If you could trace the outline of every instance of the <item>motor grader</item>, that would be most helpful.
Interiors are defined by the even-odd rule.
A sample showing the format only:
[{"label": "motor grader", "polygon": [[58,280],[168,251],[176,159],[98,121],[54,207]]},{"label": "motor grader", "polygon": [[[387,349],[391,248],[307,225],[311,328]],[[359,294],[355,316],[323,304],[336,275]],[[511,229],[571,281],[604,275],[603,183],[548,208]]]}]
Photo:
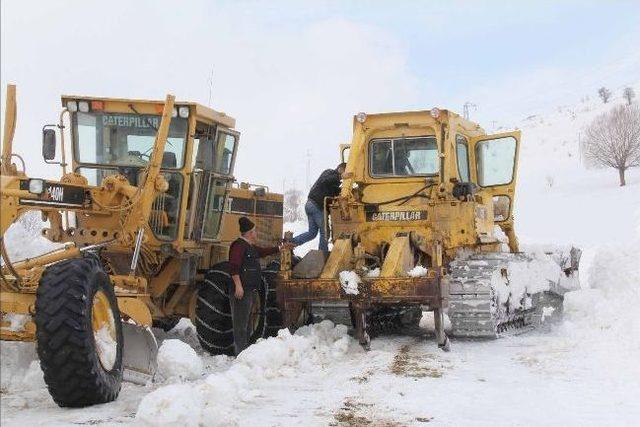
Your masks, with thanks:
[{"label": "motor grader", "polygon": [[520,253],[513,215],[521,131],[488,134],[478,125],[450,111],[435,108],[431,110],[373,114],[358,113],[354,118],[352,142],[340,147],[346,167],[340,196],[325,200],[326,235],[330,237],[332,248],[326,260],[320,251],[311,251],[297,264],[290,251],[283,251],[277,282],[284,325],[294,327],[307,319],[310,312],[335,315],[336,310],[348,311],[355,328],[355,337],[368,349],[372,334],[414,326],[419,321],[423,310],[433,311],[436,339],[441,348],[448,350],[450,346],[444,325],[445,311],[451,320],[452,334],[458,337],[495,337],[509,331],[538,324],[560,308],[563,293],[575,286],[580,250],[535,254]]},{"label": "motor grader", "polygon": [[[211,282],[210,274],[225,275],[229,244],[239,235],[238,218],[245,214],[257,224],[259,241],[264,245],[278,243],[282,234],[282,195],[270,193],[266,187],[234,183],[233,173],[239,137],[234,118],[193,102],[177,102],[171,94],[163,101],[156,101],[63,95],[59,124],[44,126],[42,152],[45,162],[62,166],[63,175],[59,181],[29,177],[21,157],[12,148],[16,119],[16,86],[8,85],[2,157],[1,206],[2,259],[0,304],[1,340],[35,341],[46,384],[55,402],[61,406],[83,406],[111,401],[118,396],[122,379],[145,383],[153,377],[156,367],[157,346],[151,327],[171,328],[183,316],[194,322],[202,347],[214,354],[233,352],[229,297],[224,284]],[[56,251],[24,260],[10,260],[6,248],[22,242],[4,240],[7,229],[28,211],[39,211],[48,225],[42,232],[44,237],[61,245]],[[266,278],[252,311],[253,340],[274,332],[267,315],[267,304],[276,304]],[[71,170],[67,170],[67,148],[71,153]]]}]

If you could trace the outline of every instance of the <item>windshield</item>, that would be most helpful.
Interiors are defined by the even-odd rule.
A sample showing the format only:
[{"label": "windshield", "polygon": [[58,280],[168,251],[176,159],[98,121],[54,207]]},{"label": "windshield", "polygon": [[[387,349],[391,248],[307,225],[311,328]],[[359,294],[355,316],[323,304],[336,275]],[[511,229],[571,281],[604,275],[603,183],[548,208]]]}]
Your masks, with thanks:
[{"label": "windshield", "polygon": [[[76,158],[79,163],[122,166],[137,166],[144,167],[149,162],[155,140],[156,133],[161,121],[161,115],[147,115],[97,112],[85,113],[75,113],[72,120],[74,140],[76,149]],[[183,164],[185,140],[187,135],[188,124],[187,119],[175,117],[171,119],[168,138],[162,162],[162,168],[181,168]]]},{"label": "windshield", "polygon": [[439,170],[438,161],[438,150],[435,137],[430,136],[428,137],[421,137],[373,140],[370,146],[370,165],[371,175],[375,177],[390,176],[418,176],[433,175],[437,174]]}]

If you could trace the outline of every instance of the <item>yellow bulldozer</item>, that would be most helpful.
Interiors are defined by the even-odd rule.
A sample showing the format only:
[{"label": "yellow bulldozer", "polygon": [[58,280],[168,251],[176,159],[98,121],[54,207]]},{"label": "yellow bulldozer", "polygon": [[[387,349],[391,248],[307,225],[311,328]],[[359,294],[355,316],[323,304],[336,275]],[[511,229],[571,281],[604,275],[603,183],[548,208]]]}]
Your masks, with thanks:
[{"label": "yellow bulldozer", "polygon": [[536,326],[550,316],[557,316],[561,309],[562,294],[576,286],[580,251],[576,249],[536,253],[520,253],[514,226],[514,205],[521,133],[517,131],[489,135],[478,125],[450,111],[435,108],[431,110],[376,114],[359,113],[354,117],[352,143],[341,147],[342,160],[347,162],[340,196],[325,200],[326,233],[333,246],[327,258],[318,251],[311,251],[298,263],[289,251],[281,252],[281,268],[278,274],[278,296],[285,326],[295,327],[315,316],[347,311],[355,328],[355,335],[364,347],[369,347],[371,335],[416,325],[424,310],[433,311],[436,340],[441,349],[448,350],[450,345],[445,329],[445,311],[451,322],[451,333],[458,337],[496,337],[510,331]]},{"label": "yellow bulldozer", "polygon": [[[63,96],[58,124],[43,127],[42,153],[46,163],[61,165],[62,177],[57,181],[28,176],[21,156],[12,147],[16,121],[16,87],[10,84],[7,89],[1,168],[1,208],[0,336],[1,340],[35,341],[44,379],[55,402],[61,406],[81,407],[116,399],[123,379],[144,383],[152,379],[156,369],[157,344],[150,327],[170,328],[185,316],[195,324],[201,346],[213,354],[232,354],[233,344],[229,298],[224,280],[228,280],[226,263],[229,245],[238,235],[238,217],[246,215],[257,224],[258,238],[263,245],[275,245],[282,237],[283,195],[271,193],[266,187],[234,182],[233,172],[240,135],[232,117],[193,102],[177,102],[171,94],[161,101],[75,96]],[[22,244],[5,240],[5,231],[28,211],[38,211],[49,225],[41,231],[45,238],[60,245],[58,250],[28,259],[11,260],[6,246]],[[275,303],[274,269],[266,269],[264,282],[252,310],[253,341],[278,331]],[[70,170],[66,158],[71,153]]]}]

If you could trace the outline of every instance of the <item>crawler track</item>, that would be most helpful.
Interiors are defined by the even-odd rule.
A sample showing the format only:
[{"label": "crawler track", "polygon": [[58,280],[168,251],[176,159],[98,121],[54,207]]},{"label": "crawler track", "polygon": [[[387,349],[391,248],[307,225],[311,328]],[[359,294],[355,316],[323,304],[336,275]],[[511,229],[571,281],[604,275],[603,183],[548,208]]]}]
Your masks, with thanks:
[{"label": "crawler track", "polygon": [[556,310],[560,309],[562,304],[562,296],[549,292],[542,292],[535,294],[527,294],[528,301],[524,309],[510,310],[505,301],[500,301],[496,290],[492,284],[492,277],[494,273],[503,275],[508,281],[507,272],[507,265],[511,263],[529,263],[529,258],[524,254],[493,253],[491,254],[476,254],[464,259],[457,259],[451,262],[449,279],[450,289],[450,301],[448,314],[452,324],[453,335],[457,337],[484,338],[496,338],[501,335],[508,334],[515,334],[536,327],[541,323],[543,307],[552,307]]}]

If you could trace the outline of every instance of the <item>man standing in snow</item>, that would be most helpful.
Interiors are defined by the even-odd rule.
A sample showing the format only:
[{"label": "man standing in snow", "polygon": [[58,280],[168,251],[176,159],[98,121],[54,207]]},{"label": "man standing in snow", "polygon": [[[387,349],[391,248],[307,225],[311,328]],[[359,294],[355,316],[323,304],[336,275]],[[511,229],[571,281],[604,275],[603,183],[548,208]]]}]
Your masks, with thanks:
[{"label": "man standing in snow", "polygon": [[305,205],[305,211],[308,221],[308,231],[292,238],[291,243],[297,246],[305,243],[314,239],[319,232],[320,236],[319,249],[323,251],[326,257],[328,254],[328,244],[325,234],[325,208],[324,203],[326,197],[337,197],[340,193],[340,185],[345,173],[346,163],[340,163],[336,169],[328,169],[324,171],[316,181],[309,192],[308,199]]},{"label": "man standing in snow", "polygon": [[241,236],[231,244],[229,254],[230,274],[234,284],[233,297],[230,298],[235,350],[236,356],[248,346],[252,331],[250,319],[251,309],[258,289],[262,282],[262,274],[259,258],[277,253],[279,249],[278,247],[265,248],[257,246],[257,235],[255,224],[246,217],[240,217],[239,222]]}]

